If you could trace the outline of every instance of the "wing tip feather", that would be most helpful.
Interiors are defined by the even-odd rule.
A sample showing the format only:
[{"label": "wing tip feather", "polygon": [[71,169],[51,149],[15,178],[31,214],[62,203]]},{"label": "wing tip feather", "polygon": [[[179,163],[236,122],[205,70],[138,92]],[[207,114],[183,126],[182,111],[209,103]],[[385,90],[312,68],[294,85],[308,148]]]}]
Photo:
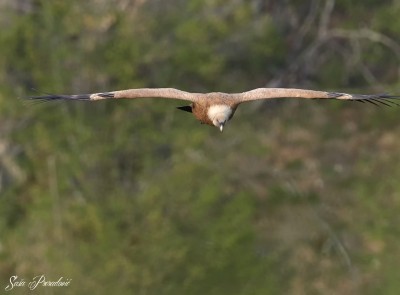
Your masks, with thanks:
[{"label": "wing tip feather", "polygon": [[105,93],[85,94],[66,95],[50,94],[35,96],[30,96],[26,98],[30,100],[42,101],[46,101],[71,100],[76,100],[85,101],[103,99],[111,98],[115,98],[115,97],[114,93],[110,92],[103,92]]},{"label": "wing tip feather", "polygon": [[361,102],[367,101],[367,102],[372,100],[380,102],[385,101],[389,101],[393,100],[400,99],[400,95],[391,95],[387,93],[377,94],[352,94],[336,92],[328,92],[328,98],[339,99],[348,100],[359,101],[363,101]]}]

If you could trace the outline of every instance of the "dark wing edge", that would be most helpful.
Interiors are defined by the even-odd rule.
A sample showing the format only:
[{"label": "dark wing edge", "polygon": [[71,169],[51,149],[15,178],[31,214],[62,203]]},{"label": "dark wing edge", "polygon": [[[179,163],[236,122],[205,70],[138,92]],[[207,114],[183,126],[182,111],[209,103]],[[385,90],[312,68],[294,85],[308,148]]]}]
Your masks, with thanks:
[{"label": "dark wing edge", "polygon": [[396,102],[396,100],[400,99],[400,95],[391,95],[386,93],[378,94],[364,95],[366,94],[351,94],[335,92],[330,92],[329,91],[328,96],[333,99],[346,100],[355,101],[363,103],[367,102],[375,105],[378,106],[382,105],[383,106],[400,106],[400,102]]},{"label": "dark wing edge", "polygon": [[39,101],[53,101],[66,100],[66,101],[70,100],[77,101],[75,100],[84,101],[94,100],[92,96],[97,96],[97,99],[101,99],[114,98],[114,93],[110,92],[104,92],[106,93],[86,94],[64,95],[53,94],[49,94],[36,96],[31,96],[27,97],[28,100]]}]

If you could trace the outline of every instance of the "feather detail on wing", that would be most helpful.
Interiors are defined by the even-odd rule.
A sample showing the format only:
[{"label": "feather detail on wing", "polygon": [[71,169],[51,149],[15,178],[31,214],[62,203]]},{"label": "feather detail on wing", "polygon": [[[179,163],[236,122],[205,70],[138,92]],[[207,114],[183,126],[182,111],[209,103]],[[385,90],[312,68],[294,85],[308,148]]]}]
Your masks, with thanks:
[{"label": "feather detail on wing", "polygon": [[90,100],[90,98],[91,94],[85,94],[67,95],[47,94],[46,95],[34,96],[27,97],[29,98],[27,99],[36,100],[47,101],[66,100]]},{"label": "feather detail on wing", "polygon": [[206,100],[210,103],[223,99],[226,104],[238,104],[244,102],[264,99],[281,98],[295,98],[318,99],[330,99],[347,100],[363,102],[368,102],[377,105],[385,105],[390,106],[399,104],[392,100],[399,99],[400,95],[377,94],[369,95],[355,94],[351,94],[335,92],[318,91],[305,89],[285,88],[260,88],[240,93],[229,94],[225,93],[192,93],[172,88],[141,88],[137,89],[131,89],[108,92],[85,94],[63,95],[49,94],[29,97],[29,99],[46,101],[61,100],[80,100],[93,101],[107,99],[125,99],[148,98],[162,98],[183,100],[193,102],[199,102]]},{"label": "feather detail on wing", "polygon": [[202,98],[206,94],[196,93],[191,93],[172,88],[141,88],[137,89],[131,89],[108,92],[87,94],[61,95],[52,94],[48,94],[40,96],[35,96],[29,97],[29,99],[36,100],[50,101],[55,100],[89,100],[91,101],[107,99],[124,99],[147,98],[158,98],[175,99],[188,101],[195,102]]},{"label": "feather detail on wing", "polygon": [[399,99],[400,95],[376,94],[369,95],[357,94],[351,94],[335,92],[318,91],[305,89],[283,88],[260,88],[249,91],[235,94],[236,98],[242,102],[251,101],[256,100],[278,98],[294,98],[317,99],[330,99],[347,100],[363,102],[367,102],[378,105],[380,104],[389,106],[396,105],[400,105],[393,101],[395,99]]},{"label": "feather detail on wing", "polygon": [[379,106],[379,105],[392,106],[400,106],[400,104],[393,100],[400,99],[400,95],[390,95],[385,93],[383,94],[366,94],[368,95],[360,94],[350,94],[342,93],[330,92],[330,94],[334,99],[345,100],[355,101],[364,103],[366,102]]}]

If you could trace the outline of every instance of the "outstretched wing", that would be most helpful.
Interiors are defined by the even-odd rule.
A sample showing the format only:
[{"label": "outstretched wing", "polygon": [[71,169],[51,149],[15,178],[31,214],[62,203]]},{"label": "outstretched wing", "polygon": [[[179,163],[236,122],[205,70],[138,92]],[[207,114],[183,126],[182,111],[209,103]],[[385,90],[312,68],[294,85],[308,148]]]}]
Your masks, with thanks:
[{"label": "outstretched wing", "polygon": [[369,95],[357,94],[351,94],[336,92],[317,91],[305,89],[283,88],[260,88],[249,91],[235,94],[237,100],[241,102],[251,101],[256,100],[276,98],[295,98],[318,99],[331,99],[346,100],[363,102],[367,102],[378,105],[380,104],[389,106],[394,105],[400,105],[392,100],[396,99],[400,99],[400,95],[376,94]]},{"label": "outstretched wing", "polygon": [[87,94],[61,95],[50,94],[46,95],[28,97],[33,100],[42,100],[46,101],[59,100],[80,100],[93,101],[107,99],[125,99],[148,98],[162,98],[183,100],[193,102],[199,102],[203,99],[207,99],[212,101],[214,97],[218,98],[221,94],[231,102],[237,103],[262,99],[281,98],[297,98],[320,99],[330,99],[347,100],[363,102],[369,102],[373,104],[392,105],[400,105],[391,100],[400,98],[400,95],[376,94],[371,95],[353,94],[335,92],[317,91],[304,89],[284,88],[259,88],[245,92],[232,94],[220,93],[193,93],[171,88],[141,88],[137,89],[131,89],[107,92]]},{"label": "outstretched wing", "polygon": [[188,101],[195,102],[202,98],[205,95],[201,93],[193,93],[187,92],[172,88],[140,88],[138,89],[131,89],[115,91],[98,93],[86,94],[62,95],[49,94],[45,95],[28,97],[30,98],[28,99],[37,100],[51,101],[56,100],[80,100],[91,101],[107,99],[124,99],[147,98],[158,98],[175,99]]}]

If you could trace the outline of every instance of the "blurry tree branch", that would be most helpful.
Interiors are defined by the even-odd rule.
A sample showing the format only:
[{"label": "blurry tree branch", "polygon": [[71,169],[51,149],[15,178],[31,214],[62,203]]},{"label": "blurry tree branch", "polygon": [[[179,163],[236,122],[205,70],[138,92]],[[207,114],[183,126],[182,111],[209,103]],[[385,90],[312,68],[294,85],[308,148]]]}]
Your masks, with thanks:
[{"label": "blurry tree branch", "polygon": [[[0,141],[0,171],[4,170],[12,179],[18,183],[22,183],[26,178],[26,174],[25,173],[16,163],[13,158],[13,154],[17,153],[17,149],[12,147],[4,140],[4,139]],[[2,177],[4,173],[1,173],[0,177]],[[0,186],[0,190],[1,192],[1,188]]]},{"label": "blurry tree branch", "polygon": [[[369,41],[373,43],[379,43],[387,48],[397,57],[397,61],[400,61],[400,44],[394,40],[387,36],[379,32],[372,30],[368,28],[362,28],[358,30],[332,29],[329,33],[330,38],[339,38],[348,40],[353,47],[353,58],[347,60],[349,61],[354,60],[358,61],[359,67],[365,79],[371,84],[381,84],[375,77],[364,62],[360,58],[362,46],[360,42],[364,39]],[[398,72],[400,75],[400,64],[398,67]],[[383,86],[379,87],[383,89]]]},{"label": "blurry tree branch", "polygon": [[[340,52],[344,48],[338,44],[338,40],[343,40],[350,45],[351,50],[342,53],[344,65],[346,69],[359,68],[366,81],[378,88],[383,88],[373,74],[366,63],[362,59],[361,54],[365,47],[359,42],[366,40],[372,43],[380,43],[388,49],[397,57],[397,61],[400,61],[400,44],[391,38],[381,33],[365,27],[358,29],[345,29],[334,27],[330,29],[330,21],[334,12],[335,0],[327,0],[322,8],[320,8],[320,1],[315,1],[311,2],[308,14],[299,28],[291,28],[295,33],[291,34],[294,39],[292,43],[297,44],[290,49],[292,58],[288,60],[287,67],[282,70],[280,74],[267,85],[274,86],[303,85],[307,84],[307,78],[317,72],[324,61],[324,57],[328,52],[327,45],[335,48]],[[316,30],[313,24],[317,22],[318,26]],[[313,36],[313,41],[308,41],[310,36]],[[398,71],[400,74],[400,66]]]}]

